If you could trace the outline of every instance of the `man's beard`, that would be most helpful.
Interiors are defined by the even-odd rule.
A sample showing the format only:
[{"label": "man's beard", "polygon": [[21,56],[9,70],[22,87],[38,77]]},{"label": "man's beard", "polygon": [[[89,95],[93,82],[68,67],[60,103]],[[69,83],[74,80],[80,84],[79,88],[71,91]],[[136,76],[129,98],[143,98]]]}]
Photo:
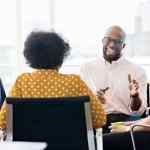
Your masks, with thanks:
[{"label": "man's beard", "polygon": [[109,53],[108,54],[108,49],[104,48],[103,49],[103,56],[105,60],[111,63],[113,61],[117,61],[121,56],[121,52],[117,50],[113,50],[113,52]]}]

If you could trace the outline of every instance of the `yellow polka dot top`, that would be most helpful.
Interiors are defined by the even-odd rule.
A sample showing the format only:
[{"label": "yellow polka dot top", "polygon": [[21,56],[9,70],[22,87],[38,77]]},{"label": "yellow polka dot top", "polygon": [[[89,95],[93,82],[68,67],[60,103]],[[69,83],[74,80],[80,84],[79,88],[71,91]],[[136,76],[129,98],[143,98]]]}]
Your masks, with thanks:
[{"label": "yellow polka dot top", "polygon": [[[52,97],[73,96],[82,96],[86,95],[90,96],[91,108],[93,127],[96,128],[100,127],[105,124],[106,119],[106,115],[99,100],[96,99],[96,98],[88,88],[85,83],[81,80],[79,76],[75,75],[69,75],[61,74],[56,70],[47,70],[41,69],[43,70],[37,70],[31,73],[25,73],[19,76],[16,81],[10,92],[9,96],[26,98],[24,97],[41,97],[39,98],[46,97]],[[6,125],[6,118],[7,110],[6,103],[4,103],[0,112],[0,127],[5,129]]]}]

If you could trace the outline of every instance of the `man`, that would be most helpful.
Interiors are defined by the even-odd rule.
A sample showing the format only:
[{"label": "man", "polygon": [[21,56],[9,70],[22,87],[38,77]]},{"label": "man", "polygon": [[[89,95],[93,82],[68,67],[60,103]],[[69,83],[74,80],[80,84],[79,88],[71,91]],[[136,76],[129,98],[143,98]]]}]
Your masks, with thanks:
[{"label": "man", "polygon": [[88,62],[81,67],[81,77],[93,91],[96,94],[103,99],[102,104],[103,102],[105,110],[107,113],[107,124],[104,132],[108,132],[108,127],[112,122],[125,121],[130,120],[132,115],[141,115],[144,113],[146,106],[146,89],[147,79],[144,70],[138,66],[125,59],[122,55],[123,48],[125,47],[125,39],[126,35],[122,28],[118,26],[112,26],[106,30],[106,32],[102,40],[103,48],[103,56],[101,59],[100,57],[92,62]]}]

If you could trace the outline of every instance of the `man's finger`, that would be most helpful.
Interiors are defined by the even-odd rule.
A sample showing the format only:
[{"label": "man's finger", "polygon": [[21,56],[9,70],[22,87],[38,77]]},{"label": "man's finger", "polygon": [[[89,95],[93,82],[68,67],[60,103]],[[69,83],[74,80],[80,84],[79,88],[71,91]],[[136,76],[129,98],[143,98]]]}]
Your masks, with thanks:
[{"label": "man's finger", "polygon": [[104,94],[104,92],[100,90],[100,91],[97,92],[98,95],[103,96]]},{"label": "man's finger", "polygon": [[109,87],[107,87],[104,89],[104,93],[109,90]]},{"label": "man's finger", "polygon": [[128,80],[130,84],[132,82],[131,75],[132,74],[128,74]]}]

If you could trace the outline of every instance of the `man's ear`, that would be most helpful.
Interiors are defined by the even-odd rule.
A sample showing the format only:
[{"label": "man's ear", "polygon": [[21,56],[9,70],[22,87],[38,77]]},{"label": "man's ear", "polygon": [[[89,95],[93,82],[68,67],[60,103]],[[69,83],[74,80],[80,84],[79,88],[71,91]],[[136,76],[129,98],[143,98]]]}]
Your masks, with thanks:
[{"label": "man's ear", "polygon": [[125,48],[126,44],[124,43],[122,46],[122,48]]}]

